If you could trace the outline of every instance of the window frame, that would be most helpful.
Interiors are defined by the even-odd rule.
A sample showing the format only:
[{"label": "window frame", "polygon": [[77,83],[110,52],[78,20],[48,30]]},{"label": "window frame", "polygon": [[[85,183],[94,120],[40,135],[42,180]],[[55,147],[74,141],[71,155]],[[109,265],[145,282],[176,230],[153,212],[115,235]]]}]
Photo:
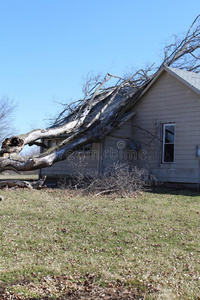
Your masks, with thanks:
[{"label": "window frame", "polygon": [[[91,154],[92,150],[92,143],[89,143],[77,149],[76,152],[78,152],[79,154],[83,153],[81,154]],[[87,149],[88,148],[90,149]]]},{"label": "window frame", "polygon": [[[162,164],[174,164],[175,162],[175,137],[176,127],[174,122],[170,123],[163,123],[162,130],[163,128],[162,133]],[[166,127],[169,126],[173,126],[174,128],[174,142],[172,143],[167,143],[165,142],[166,132]],[[173,161],[167,161],[163,160],[165,159],[165,145],[171,145],[169,144],[174,145],[173,152]]]}]

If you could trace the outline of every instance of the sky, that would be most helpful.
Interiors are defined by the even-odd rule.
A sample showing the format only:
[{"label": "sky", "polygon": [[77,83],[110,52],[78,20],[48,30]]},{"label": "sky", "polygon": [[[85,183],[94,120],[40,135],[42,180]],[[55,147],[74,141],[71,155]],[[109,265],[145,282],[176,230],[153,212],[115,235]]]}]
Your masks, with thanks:
[{"label": "sky", "polygon": [[154,62],[159,65],[162,59],[164,46],[170,43],[174,34],[185,33],[200,12],[200,5],[199,0],[151,0],[69,0],[0,0],[0,97],[7,96],[14,101],[17,105],[13,123],[17,133],[24,133],[36,128],[45,128],[51,123],[50,119],[58,114],[63,107],[60,103],[68,103],[82,97],[82,87],[88,74],[99,74],[103,76],[108,72],[115,75],[123,76],[134,69],[143,67]]}]

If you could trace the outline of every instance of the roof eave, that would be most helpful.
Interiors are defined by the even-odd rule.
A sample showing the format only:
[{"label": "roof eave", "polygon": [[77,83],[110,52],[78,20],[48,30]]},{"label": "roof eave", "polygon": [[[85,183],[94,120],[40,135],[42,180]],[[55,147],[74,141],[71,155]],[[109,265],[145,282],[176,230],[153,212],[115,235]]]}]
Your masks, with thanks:
[{"label": "roof eave", "polygon": [[165,69],[165,67],[161,67],[157,72],[150,82],[148,83],[146,87],[141,93],[138,99],[139,100],[150,88],[161,74]]}]

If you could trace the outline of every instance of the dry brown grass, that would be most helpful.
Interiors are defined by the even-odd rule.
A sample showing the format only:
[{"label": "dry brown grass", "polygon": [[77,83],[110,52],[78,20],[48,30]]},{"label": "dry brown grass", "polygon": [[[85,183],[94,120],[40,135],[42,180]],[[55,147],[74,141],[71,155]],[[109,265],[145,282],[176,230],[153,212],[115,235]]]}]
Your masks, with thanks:
[{"label": "dry brown grass", "polygon": [[16,180],[38,180],[38,174],[7,174],[3,175],[0,175],[0,180],[7,180],[11,179]]},{"label": "dry brown grass", "polygon": [[[113,288],[117,286],[135,288],[143,294],[148,299],[199,299],[200,291],[200,248],[199,244],[200,236],[200,200],[199,195],[191,192],[183,193],[136,193],[133,198],[103,197],[97,197],[91,196],[81,197],[68,190],[46,189],[42,190],[7,190],[0,192],[3,199],[0,203],[1,207],[0,215],[0,253],[1,257],[0,272],[1,284],[6,286],[8,296],[14,294],[26,299],[33,297],[40,299],[45,295],[51,297],[60,297],[85,281],[89,273],[93,276],[93,284],[102,288]],[[65,288],[59,289],[57,277],[62,276],[67,276]],[[47,287],[42,290],[41,285]]]}]

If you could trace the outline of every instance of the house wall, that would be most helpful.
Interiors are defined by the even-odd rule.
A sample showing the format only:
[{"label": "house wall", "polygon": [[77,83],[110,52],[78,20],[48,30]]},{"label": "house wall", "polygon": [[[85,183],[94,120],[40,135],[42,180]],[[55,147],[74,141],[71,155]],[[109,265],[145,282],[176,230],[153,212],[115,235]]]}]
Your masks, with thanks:
[{"label": "house wall", "polygon": [[[104,140],[98,143],[93,143],[91,151],[87,153],[76,152],[66,159],[66,160],[58,162],[48,168],[45,168],[41,170],[40,176],[59,177],[65,177],[76,176],[80,173],[86,175],[102,174],[110,171],[111,167],[115,164],[130,162],[137,155],[137,151],[130,151],[130,138],[132,135],[132,124],[129,120],[119,128],[115,130],[112,134],[108,135]],[[48,141],[49,146],[56,145],[56,141],[52,140],[50,145]]]},{"label": "house wall", "polygon": [[52,167],[42,169],[40,175],[41,176],[57,177],[76,176],[80,174],[89,175],[95,174],[98,171],[99,167],[99,154],[100,144],[98,143],[94,143],[93,142],[91,151],[85,152],[79,152],[77,151],[71,155],[65,160],[64,161],[60,161],[51,166]]},{"label": "house wall", "polygon": [[132,138],[132,124],[131,120],[125,123],[119,128],[107,136],[105,138],[103,142],[102,151],[102,166],[101,173],[109,172],[112,167],[116,164],[125,164],[130,162],[137,156],[137,152],[131,149],[130,142],[130,138]]},{"label": "house wall", "polygon": [[[133,134],[133,138],[142,142],[143,158],[135,160],[134,164],[140,168],[146,168],[155,176],[158,181],[173,182],[198,183],[200,180],[200,160],[195,153],[198,145],[200,149],[200,96],[168,73],[164,71],[152,86],[134,107],[136,114],[132,120]],[[162,123],[175,122],[175,163],[161,163],[162,145]]]},{"label": "house wall", "polygon": [[[76,153],[66,160],[58,162],[49,168],[41,169],[41,176],[47,175],[53,177],[75,176],[80,172],[87,174],[103,173],[109,171],[110,166],[117,163],[131,162],[133,166],[146,169],[154,176],[157,181],[170,182],[200,183],[200,159],[196,154],[198,145],[200,150],[200,96],[194,92],[188,87],[168,73],[165,70],[133,108],[137,114],[109,135],[100,143],[93,143],[91,153],[85,153],[84,160],[77,158]],[[163,123],[171,123],[175,123],[175,162],[162,164],[161,160],[162,152],[162,131]],[[131,140],[141,145],[141,149],[137,152],[131,144]]]}]

